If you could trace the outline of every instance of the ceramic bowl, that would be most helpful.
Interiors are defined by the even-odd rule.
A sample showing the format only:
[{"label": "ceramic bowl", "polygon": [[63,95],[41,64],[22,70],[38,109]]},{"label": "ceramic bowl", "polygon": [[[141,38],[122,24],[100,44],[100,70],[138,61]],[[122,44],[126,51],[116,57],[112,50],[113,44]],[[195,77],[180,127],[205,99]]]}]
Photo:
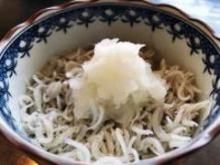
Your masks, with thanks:
[{"label": "ceramic bowl", "polygon": [[209,142],[218,134],[220,126],[220,40],[213,33],[208,26],[201,22],[188,16],[179,10],[169,5],[157,5],[148,3],[144,1],[134,1],[112,0],[102,1],[92,0],[94,1],[72,2],[42,10],[32,16],[25,22],[17,26],[8,32],[2,40],[0,44],[0,129],[7,139],[17,146],[26,151],[57,164],[68,164],[81,163],[60,158],[33,145],[25,135],[21,126],[18,103],[18,97],[25,93],[25,82],[52,57],[77,47],[85,47],[89,45],[94,44],[104,38],[116,38],[137,43],[145,43],[156,50],[159,58],[165,58],[171,64],[177,64],[188,70],[193,71],[196,75],[197,84],[203,90],[201,97],[208,97],[212,99],[212,103],[211,112],[206,120],[200,124],[200,127],[191,143],[186,146],[167,153],[163,155],[145,160],[140,161],[138,164],[155,164],[162,163],[197,149],[203,146]]}]

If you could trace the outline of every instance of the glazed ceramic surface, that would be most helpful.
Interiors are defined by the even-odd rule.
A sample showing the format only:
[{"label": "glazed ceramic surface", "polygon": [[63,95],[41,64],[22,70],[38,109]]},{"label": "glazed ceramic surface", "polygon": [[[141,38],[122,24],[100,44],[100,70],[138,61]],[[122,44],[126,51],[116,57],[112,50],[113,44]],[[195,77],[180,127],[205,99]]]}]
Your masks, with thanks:
[{"label": "glazed ceramic surface", "polygon": [[155,49],[157,53],[157,58],[165,58],[169,64],[177,64],[186,69],[195,73],[197,84],[202,90],[201,98],[210,98],[212,102],[211,112],[207,119],[202,123],[192,142],[188,145],[182,148],[167,153],[161,156],[139,162],[153,164],[166,161],[198,148],[209,142],[218,132],[220,111],[219,107],[220,103],[220,54],[219,41],[213,36],[208,28],[198,21],[191,19],[176,9],[172,7],[164,5],[153,5],[143,2],[132,1],[128,2],[119,1],[103,2],[95,1],[93,2],[71,3],[43,10],[32,17],[26,22],[18,26],[8,33],[0,44],[0,128],[4,134],[15,144],[52,162],[60,164],[68,164],[75,163],[71,160],[67,160],[46,152],[29,143],[29,139],[26,136],[21,126],[18,102],[19,96],[25,93],[26,83],[28,79],[49,60],[54,57],[79,47],[86,47],[94,44],[105,38],[118,38],[123,41],[129,41],[137,43],[143,43]]}]

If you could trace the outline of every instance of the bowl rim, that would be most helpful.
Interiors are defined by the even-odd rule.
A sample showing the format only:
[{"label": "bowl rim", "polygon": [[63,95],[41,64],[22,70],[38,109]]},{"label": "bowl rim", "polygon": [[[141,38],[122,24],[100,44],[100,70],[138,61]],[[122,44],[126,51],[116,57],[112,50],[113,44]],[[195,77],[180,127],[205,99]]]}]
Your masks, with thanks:
[{"label": "bowl rim", "polygon": [[[207,35],[210,36],[214,43],[220,44],[220,38],[210,26],[204,22],[198,19],[193,17],[180,9],[172,5],[164,3],[160,3],[158,4],[150,2],[143,0],[87,0],[76,0],[45,8],[40,10],[36,12],[25,21],[15,26],[8,31],[3,37],[0,41],[0,53],[4,48],[13,38],[16,34],[29,26],[41,18],[43,18],[45,14],[50,14],[61,11],[67,8],[76,6],[77,5],[83,6],[84,4],[88,4],[110,2],[118,3],[122,2],[131,3],[136,3],[146,5],[150,7],[156,8],[160,10],[165,10],[170,12],[174,11],[182,18],[188,22],[192,23],[196,27],[198,28]],[[193,143],[193,145],[188,148],[183,149],[179,153],[178,151],[172,155],[168,155],[164,154],[159,157],[153,157],[151,163],[162,163],[166,161],[173,160],[180,157],[190,153],[198,149],[208,143],[216,137],[220,132],[220,124],[217,119],[207,130],[203,132],[197,142]],[[11,142],[16,148],[20,149],[26,153],[33,155],[38,158],[47,162],[55,163],[48,159],[36,150],[33,150],[34,148],[30,146],[30,144],[22,139],[15,133],[5,124],[0,119],[0,131],[7,141]],[[77,162],[76,160],[77,165],[84,162]],[[141,162],[145,163],[144,161]]]}]

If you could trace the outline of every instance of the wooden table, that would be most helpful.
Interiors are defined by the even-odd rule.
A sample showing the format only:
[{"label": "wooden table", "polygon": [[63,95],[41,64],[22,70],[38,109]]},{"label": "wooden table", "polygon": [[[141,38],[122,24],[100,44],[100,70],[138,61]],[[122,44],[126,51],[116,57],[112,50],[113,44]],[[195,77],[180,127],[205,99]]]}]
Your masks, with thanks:
[{"label": "wooden table", "polygon": [[[23,21],[34,12],[42,8],[53,5],[58,4],[62,2],[66,2],[68,0],[0,0],[0,36],[2,37],[4,33],[8,31],[12,27],[17,24]],[[36,164],[45,165],[49,165],[49,163],[38,159],[34,157],[30,158],[30,156],[17,149],[12,145],[5,140],[0,133],[0,165],[38,165]],[[220,138],[218,138],[207,146],[200,150],[190,155],[176,161],[168,163],[169,165],[172,164],[178,165],[182,164],[187,165],[191,165],[195,164],[204,165],[208,164],[211,165],[216,165],[220,164],[220,156],[218,156],[220,153]]]}]

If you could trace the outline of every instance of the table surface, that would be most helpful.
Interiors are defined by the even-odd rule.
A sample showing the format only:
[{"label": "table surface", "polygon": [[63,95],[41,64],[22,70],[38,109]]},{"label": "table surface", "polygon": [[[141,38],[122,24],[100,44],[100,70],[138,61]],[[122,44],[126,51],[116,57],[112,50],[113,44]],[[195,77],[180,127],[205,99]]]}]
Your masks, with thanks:
[{"label": "table surface", "polygon": [[[49,6],[59,4],[68,0],[0,0],[0,37],[2,37],[10,28],[23,21],[36,11],[42,8]],[[206,22],[215,30],[216,34],[220,34],[220,1],[216,0],[186,0],[182,1],[178,0],[152,0],[153,2],[158,3],[162,2],[165,3],[175,3],[180,8],[184,10],[195,17],[202,19]],[[21,151],[17,149],[12,145],[0,134],[0,165],[38,165],[36,164],[44,165],[48,165],[49,163],[32,157],[32,159],[26,154]],[[210,165],[215,165],[220,164],[220,156],[217,155],[220,153],[220,136],[208,145],[204,147],[200,150],[179,160],[171,163],[173,164],[192,165],[196,164],[203,165],[209,164]]]}]

